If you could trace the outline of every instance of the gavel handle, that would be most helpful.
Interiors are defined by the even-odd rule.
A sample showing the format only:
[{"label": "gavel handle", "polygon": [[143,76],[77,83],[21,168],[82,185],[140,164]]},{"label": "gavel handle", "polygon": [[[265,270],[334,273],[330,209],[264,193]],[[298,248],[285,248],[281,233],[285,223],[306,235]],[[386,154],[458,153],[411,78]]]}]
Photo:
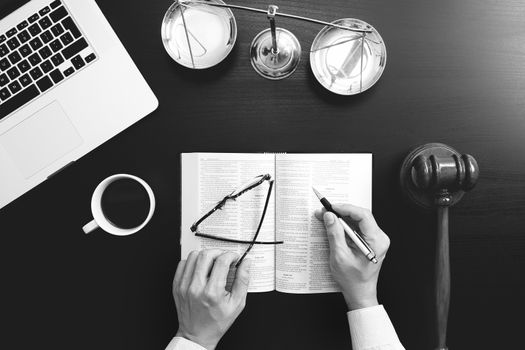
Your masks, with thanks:
[{"label": "gavel handle", "polygon": [[435,275],[436,281],[436,292],[435,296],[436,306],[438,343],[437,350],[447,349],[446,342],[447,327],[450,298],[450,271],[449,248],[449,219],[448,214],[449,210],[448,206],[437,206],[438,225],[437,226],[436,267]]}]

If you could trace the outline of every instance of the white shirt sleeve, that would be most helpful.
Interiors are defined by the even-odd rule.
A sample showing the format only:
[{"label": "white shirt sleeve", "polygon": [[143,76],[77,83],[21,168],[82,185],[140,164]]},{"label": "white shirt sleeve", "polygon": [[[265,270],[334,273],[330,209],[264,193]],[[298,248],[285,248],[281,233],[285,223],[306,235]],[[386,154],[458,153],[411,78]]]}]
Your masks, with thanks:
[{"label": "white shirt sleeve", "polygon": [[166,350],[206,350],[205,348],[196,343],[182,337],[174,337],[167,347]]},{"label": "white shirt sleeve", "polygon": [[347,313],[352,341],[353,350],[405,350],[400,342],[393,326],[383,306],[379,305],[375,306],[351,311]]},{"label": "white shirt sleeve", "polygon": [[[353,350],[406,350],[400,342],[393,326],[383,306],[379,305],[377,306],[351,311],[347,313],[350,328]],[[165,350],[206,350],[205,348],[189,340],[182,337],[174,337]]]}]

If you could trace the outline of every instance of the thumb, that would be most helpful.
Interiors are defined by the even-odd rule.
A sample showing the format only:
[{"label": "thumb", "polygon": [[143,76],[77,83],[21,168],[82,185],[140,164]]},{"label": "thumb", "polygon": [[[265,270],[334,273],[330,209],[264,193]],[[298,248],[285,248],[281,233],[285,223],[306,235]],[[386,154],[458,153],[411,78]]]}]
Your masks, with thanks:
[{"label": "thumb", "polygon": [[237,269],[231,292],[234,299],[238,301],[242,300],[246,297],[249,285],[250,276],[249,272],[250,272],[251,263],[252,263],[250,259],[245,259]]},{"label": "thumb", "polygon": [[331,252],[334,253],[338,249],[343,249],[348,247],[346,243],[344,230],[336,215],[330,212],[326,212],[323,217],[328,239]]}]

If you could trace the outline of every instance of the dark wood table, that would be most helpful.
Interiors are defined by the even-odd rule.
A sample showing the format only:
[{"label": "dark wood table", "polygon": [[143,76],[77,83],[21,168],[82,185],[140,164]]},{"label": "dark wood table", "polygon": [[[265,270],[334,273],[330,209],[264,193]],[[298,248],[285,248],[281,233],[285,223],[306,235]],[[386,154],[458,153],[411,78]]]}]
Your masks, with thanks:
[{"label": "dark wood table", "polygon": [[[277,2],[282,11],[328,20],[344,17],[357,17],[377,27],[388,47],[388,63],[382,79],[370,91],[354,97],[339,97],[324,90],[313,77],[308,62],[308,49],[320,26],[280,18],[278,24],[296,33],[304,48],[300,67],[291,78],[278,82],[263,80],[252,70],[247,53],[252,38],[268,24],[264,16],[235,11],[239,32],[236,48],[222,64],[206,71],[192,71],[176,65],[165,52],[160,37],[161,20],[171,1],[99,0],[102,9],[160,100],[160,108],[62,173],[0,211],[2,344],[13,344],[2,348],[99,349],[163,349],[177,330],[176,314],[170,291],[172,278],[179,258],[180,176],[179,153],[191,151],[237,152],[372,152],[374,156],[373,200],[375,217],[393,242],[380,278],[379,293],[406,349],[431,349],[435,342],[433,302],[435,214],[418,210],[403,198],[397,181],[400,164],[411,147],[430,142],[443,142],[477,158],[482,173],[478,186],[451,211],[451,247],[452,293],[448,342],[450,349],[490,349],[523,347],[522,335],[525,292],[525,3],[521,1],[428,0],[380,1],[331,1],[293,0]],[[350,349],[350,340],[343,299],[339,294],[301,295],[265,293],[249,295],[247,307],[221,343],[221,349]],[[90,196],[96,184],[108,175],[125,172],[135,174],[149,181],[158,199],[157,213],[144,231],[126,238],[113,237],[100,231],[86,237],[80,229],[90,218]],[[241,3],[265,9],[268,3],[258,0]]]}]

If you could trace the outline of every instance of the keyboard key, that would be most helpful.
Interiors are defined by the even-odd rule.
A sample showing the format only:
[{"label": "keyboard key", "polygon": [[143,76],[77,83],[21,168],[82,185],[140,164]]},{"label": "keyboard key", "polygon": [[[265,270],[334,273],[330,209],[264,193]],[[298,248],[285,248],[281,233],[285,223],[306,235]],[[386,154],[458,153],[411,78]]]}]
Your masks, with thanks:
[{"label": "keyboard key", "polygon": [[5,44],[1,44],[3,45],[0,45],[0,57],[6,56],[9,51],[9,50]]},{"label": "keyboard key", "polygon": [[41,33],[42,31],[38,24],[39,23],[35,23],[28,28],[29,33],[33,36],[35,36]]},{"label": "keyboard key", "polygon": [[58,66],[64,62],[64,59],[60,53],[57,54],[51,57],[51,60],[55,66]]},{"label": "keyboard key", "polygon": [[74,37],[76,39],[77,39],[81,36],[81,32],[80,31],[74,22],[71,17],[68,17],[62,21],[62,24],[66,30],[69,30]]},{"label": "keyboard key", "polygon": [[42,60],[38,54],[39,53],[34,53],[33,55],[29,56],[29,58],[28,59],[32,66],[35,66],[39,64]]},{"label": "keyboard key", "polygon": [[53,51],[55,53],[59,51],[63,48],[63,46],[59,40],[60,39],[57,39],[55,40],[49,44],[50,47]]},{"label": "keyboard key", "polygon": [[15,51],[16,52],[12,52],[8,57],[12,64],[15,64],[21,60],[22,58],[19,53]]},{"label": "keyboard key", "polygon": [[48,30],[46,31],[40,35],[41,40],[46,44],[50,42],[54,38],[50,31]]},{"label": "keyboard key", "polygon": [[47,17],[43,17],[38,23],[40,24],[41,28],[45,30],[45,29],[49,28],[52,24],[51,20]]},{"label": "keyboard key", "polygon": [[43,92],[47,90],[53,86],[53,84],[50,78],[46,76],[45,76],[36,82],[40,90],[41,91]]},{"label": "keyboard key", "polygon": [[54,1],[50,4],[51,9],[54,9],[60,6],[61,4],[62,3],[58,0]]},{"label": "keyboard key", "polygon": [[75,71],[76,70],[72,67],[69,68],[64,71],[64,75],[67,77],[74,73]]},{"label": "keyboard key", "polygon": [[60,23],[59,23],[55,25],[51,28],[52,33],[56,36],[54,37],[59,37],[63,32],[64,34],[64,29]]},{"label": "keyboard key", "polygon": [[43,16],[44,16],[51,11],[50,7],[47,6],[45,7],[41,10],[39,12],[40,15]]},{"label": "keyboard key", "polygon": [[39,53],[42,58],[42,59],[46,59],[50,57],[52,55],[52,51],[46,46],[39,50]]},{"label": "keyboard key", "polygon": [[96,55],[93,53],[92,53],[87,56],[85,58],[86,63],[89,63],[95,60],[96,59]]},{"label": "keyboard key", "polygon": [[10,29],[9,32],[8,30],[6,34],[8,38],[9,38],[13,36],[17,33],[17,29],[15,28]]},{"label": "keyboard key", "polygon": [[19,31],[24,29],[25,28],[29,25],[27,21],[25,21],[21,22],[21,23],[17,25],[17,28]]},{"label": "keyboard key", "polygon": [[30,74],[24,74],[19,80],[23,87],[27,87],[30,83],[31,85],[32,80],[29,75]]},{"label": "keyboard key", "polygon": [[29,22],[32,23],[33,23],[39,19],[41,17],[36,13],[34,14],[28,18]]},{"label": "keyboard key", "polygon": [[43,75],[42,71],[37,67],[36,67],[29,72],[29,73],[33,79],[34,80],[36,80],[42,77]]},{"label": "keyboard key", "polygon": [[[24,105],[28,102],[32,100],[40,94],[40,93],[34,84],[33,84],[28,87],[20,92],[12,98],[6,102],[0,105],[0,119],[3,118]],[[2,98],[2,91],[0,91],[0,98]]]},{"label": "keyboard key", "polygon": [[20,42],[16,39],[18,38],[11,38],[11,39],[7,41],[7,44],[12,51],[20,46]]},{"label": "keyboard key", "polygon": [[33,39],[30,42],[31,47],[36,51],[36,50],[40,49],[43,45],[42,41],[37,37]]},{"label": "keyboard key", "polygon": [[89,46],[87,42],[83,37],[63,50],[62,53],[64,55],[65,59],[69,59],[80,52],[81,51],[85,48]]},{"label": "keyboard key", "polygon": [[60,38],[64,46],[67,46],[74,41],[74,40],[70,33],[66,32],[68,33],[63,34]]},{"label": "keyboard key", "polygon": [[65,8],[64,7],[60,7],[49,14],[49,16],[55,23],[59,21],[68,15],[68,14]]},{"label": "keyboard key", "polygon": [[11,63],[7,60],[9,59],[5,58],[1,60],[0,61],[0,70],[3,71],[7,70],[11,65]]},{"label": "keyboard key", "polygon": [[29,46],[30,45],[24,44],[19,50],[23,57],[27,57],[28,56],[33,52]]},{"label": "keyboard key", "polygon": [[0,43],[4,42],[7,38],[6,37],[5,35],[0,35]]},{"label": "keyboard key", "polygon": [[22,86],[16,81],[12,82],[11,82],[8,86],[12,94],[16,94],[18,92],[22,89]]},{"label": "keyboard key", "polygon": [[10,80],[9,79],[5,73],[4,73],[0,75],[0,87],[4,87]]},{"label": "keyboard key", "polygon": [[50,76],[54,82],[56,84],[63,80],[64,78],[64,77],[60,71],[59,69],[56,69],[50,73]]},{"label": "keyboard key", "polygon": [[30,64],[27,60],[22,60],[17,66],[19,70],[23,73],[24,73],[30,69],[31,69],[31,65]]},{"label": "keyboard key", "polygon": [[45,60],[40,66],[40,67],[44,73],[47,73],[51,71],[54,67],[52,63],[48,60]]},{"label": "keyboard key", "polygon": [[[7,87],[0,90],[0,98],[3,102],[4,101],[10,97],[11,95]],[[1,109],[3,105],[0,105],[0,111]],[[1,116],[0,114],[0,118],[2,118],[5,116]]]},{"label": "keyboard key", "polygon": [[78,70],[84,66],[85,66],[85,62],[84,61],[80,55],[76,55],[71,61],[76,69]]},{"label": "keyboard key", "polygon": [[24,43],[31,39],[31,36],[27,30],[24,30],[17,35],[17,36],[21,43]]},{"label": "keyboard key", "polygon": [[7,72],[8,76],[13,80],[20,76],[20,73],[16,67],[11,67]]}]

